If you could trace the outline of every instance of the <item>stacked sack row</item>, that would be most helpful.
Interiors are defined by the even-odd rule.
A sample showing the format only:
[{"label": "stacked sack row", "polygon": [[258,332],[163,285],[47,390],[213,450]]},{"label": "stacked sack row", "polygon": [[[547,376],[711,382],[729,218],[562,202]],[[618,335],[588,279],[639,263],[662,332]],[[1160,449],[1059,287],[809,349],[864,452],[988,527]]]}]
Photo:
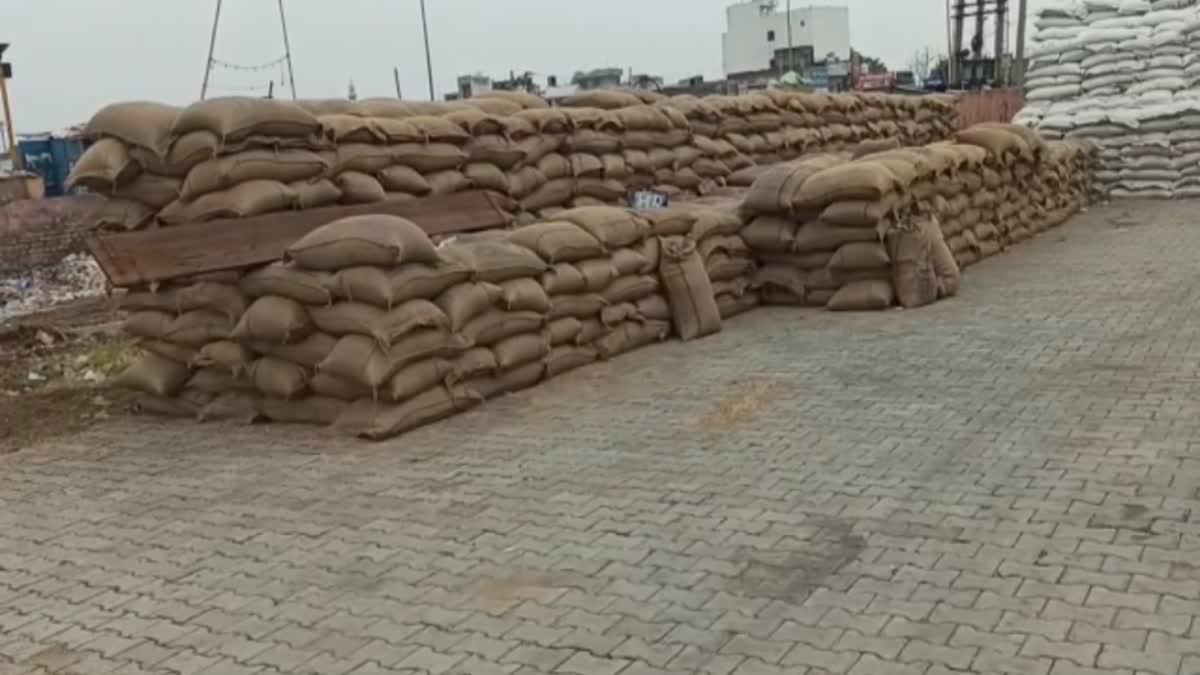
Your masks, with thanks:
[{"label": "stacked sack row", "polygon": [[1116,197],[1172,198],[1200,196],[1200,59],[1195,48],[1200,45],[1200,8],[1195,0],[1091,0],[1058,4],[1040,11],[1027,74],[1027,106],[1016,118],[1051,138],[1090,139],[1102,148],[1095,178],[1101,194]]},{"label": "stacked sack row", "polygon": [[222,98],[201,101],[183,108],[148,102],[118,103],[99,110],[87,124],[86,135],[94,142],[75,166],[69,183],[110,197],[94,219],[97,228],[125,230],[341,204],[360,204],[446,194],[472,188],[493,190],[518,200],[523,210],[545,216],[558,208],[620,202],[631,188],[652,187],[672,195],[702,195],[726,183],[735,172],[821,148],[892,135],[912,141],[945,136],[953,126],[954,108],[936,99],[874,96],[824,96],[786,93],[705,99],[638,96],[622,92],[590,92],[555,109],[534,95],[495,91],[486,97],[451,103],[414,103],[391,99],[292,102],[272,99]]},{"label": "stacked sack row", "polygon": [[[695,296],[697,285],[681,292],[678,278],[660,279],[660,242],[649,221],[626,209],[586,206],[561,213],[559,219],[519,228],[458,237],[435,246],[417,226],[401,218],[380,215],[343,218],[310,233],[289,247],[284,260],[244,273],[223,273],[125,294],[121,304],[129,313],[125,331],[139,339],[144,354],[121,376],[119,383],[142,392],[144,410],[206,419],[231,417],[330,424],[366,438],[387,437],[601,359],[607,359],[666,338],[673,329],[685,339],[720,330],[715,294],[710,287]],[[697,316],[697,306],[710,306],[716,325]]]},{"label": "stacked sack row", "polygon": [[957,142],[942,142],[916,148],[885,150],[850,159],[837,155],[820,155],[773,168],[755,181],[742,206],[748,222],[741,234],[761,264],[751,283],[765,304],[823,306],[833,310],[885,309],[896,303],[911,308],[957,293],[961,268],[1060,223],[1084,206],[1089,190],[1090,157],[1088,147],[1071,143],[1045,143],[1034,132],[1014,125],[981,125],[959,133]]},{"label": "stacked sack row", "polygon": [[678,264],[684,263],[694,249],[698,263],[707,278],[720,318],[725,319],[749,310],[758,305],[757,295],[750,292],[750,283],[756,266],[752,251],[740,233],[745,223],[739,209],[740,200],[713,197],[679,204],[660,211],[647,214],[653,223],[655,233],[663,238],[663,255]]}]

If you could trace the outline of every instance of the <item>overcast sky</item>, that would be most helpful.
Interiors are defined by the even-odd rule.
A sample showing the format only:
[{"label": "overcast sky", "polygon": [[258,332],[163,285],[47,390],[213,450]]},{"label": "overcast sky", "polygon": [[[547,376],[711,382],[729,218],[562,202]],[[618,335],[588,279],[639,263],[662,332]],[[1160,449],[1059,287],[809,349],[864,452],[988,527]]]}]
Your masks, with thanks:
[{"label": "overcast sky", "polygon": [[[0,0],[0,40],[13,43],[5,58],[14,64],[15,78],[10,84],[15,127],[25,133],[56,129],[82,121],[103,104],[119,100],[146,99],[185,104],[199,97],[215,0]],[[670,82],[698,73],[714,79],[721,77],[721,39],[728,0],[427,0],[435,87],[439,98],[454,88],[456,75],[477,72],[498,76],[526,70],[568,78],[575,71],[612,65],[660,75]],[[352,78],[360,98],[395,95],[392,69],[397,66],[405,98],[428,98],[418,0],[285,0],[297,90],[301,97],[343,97]],[[892,69],[906,68],[915,50],[928,47],[936,53],[945,52],[945,0],[845,0],[817,4],[838,4],[850,7],[852,47],[883,59]],[[270,62],[284,53],[276,0],[224,0],[215,58],[235,65]],[[213,71],[210,96],[282,79],[282,69],[244,73],[220,68]],[[1050,0],[1030,0],[1031,12]],[[793,0],[793,8],[810,4]]]}]

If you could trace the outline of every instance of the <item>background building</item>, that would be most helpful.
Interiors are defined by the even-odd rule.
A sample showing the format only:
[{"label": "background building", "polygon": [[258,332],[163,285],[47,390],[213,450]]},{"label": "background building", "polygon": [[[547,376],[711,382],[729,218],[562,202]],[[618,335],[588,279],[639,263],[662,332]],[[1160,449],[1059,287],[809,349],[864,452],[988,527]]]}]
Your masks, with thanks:
[{"label": "background building", "polygon": [[[789,13],[783,0],[748,0],[727,7],[727,28],[722,37],[723,67],[725,76],[731,80],[752,81],[778,77],[789,70],[803,71],[811,64],[825,61],[830,54],[845,62],[850,59],[849,9],[845,7],[831,6],[793,7]],[[789,22],[791,33],[791,50],[788,41]]]}]

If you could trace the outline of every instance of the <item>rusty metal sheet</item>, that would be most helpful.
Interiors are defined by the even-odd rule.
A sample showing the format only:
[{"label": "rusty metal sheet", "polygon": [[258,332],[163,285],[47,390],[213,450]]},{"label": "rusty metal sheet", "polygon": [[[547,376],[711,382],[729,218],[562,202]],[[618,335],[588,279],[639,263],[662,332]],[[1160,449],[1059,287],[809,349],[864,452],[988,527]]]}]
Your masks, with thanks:
[{"label": "rusty metal sheet", "polygon": [[991,122],[1009,123],[1024,105],[1024,97],[1021,89],[1010,88],[966,93],[957,98],[956,104],[958,111],[960,128],[968,128],[976,124]]},{"label": "rusty metal sheet", "polygon": [[377,213],[401,216],[410,219],[432,236],[500,227],[510,224],[512,202],[502,195],[481,191],[469,191],[410,201],[331,207],[274,213],[245,218],[228,219],[127,233],[90,235],[84,241],[113,286],[125,287],[184,276],[262,264],[280,259],[287,246],[317,227],[342,217]]}]

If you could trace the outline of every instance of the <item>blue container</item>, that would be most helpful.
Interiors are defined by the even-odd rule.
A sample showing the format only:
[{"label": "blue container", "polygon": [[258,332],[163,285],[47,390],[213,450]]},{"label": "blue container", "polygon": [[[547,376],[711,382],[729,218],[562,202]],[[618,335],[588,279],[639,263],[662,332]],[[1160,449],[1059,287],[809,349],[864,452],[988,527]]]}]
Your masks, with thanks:
[{"label": "blue container", "polygon": [[66,181],[73,167],[85,149],[82,139],[77,137],[57,137],[49,135],[23,137],[18,144],[22,156],[25,169],[36,173],[42,177],[45,185],[45,193],[48,197],[66,194]]}]

